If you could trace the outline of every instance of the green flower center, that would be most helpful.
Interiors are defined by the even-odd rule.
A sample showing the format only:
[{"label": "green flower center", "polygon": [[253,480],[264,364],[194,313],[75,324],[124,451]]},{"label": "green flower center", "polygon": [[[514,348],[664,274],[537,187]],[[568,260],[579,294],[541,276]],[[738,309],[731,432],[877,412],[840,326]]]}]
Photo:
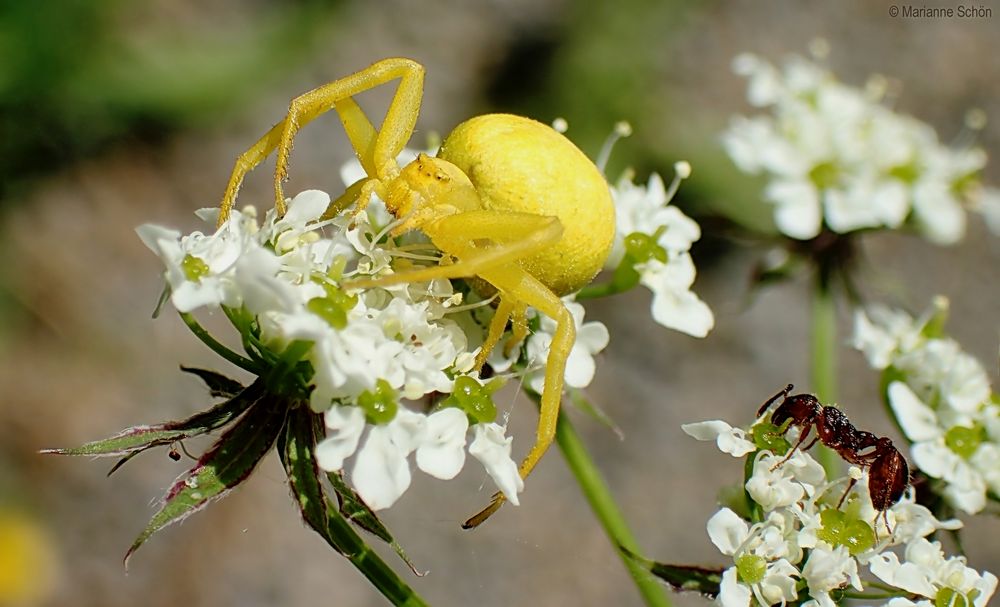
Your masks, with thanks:
[{"label": "green flower center", "polygon": [[378,379],[375,391],[365,391],[358,397],[358,404],[364,410],[368,422],[372,424],[385,424],[395,418],[399,406],[396,393],[385,379]]},{"label": "green flower center", "polygon": [[466,413],[470,419],[470,423],[488,423],[495,420],[497,412],[495,404],[492,399],[492,395],[502,384],[502,380],[495,380],[482,385],[471,377],[462,375],[455,380],[454,389],[450,396],[442,401],[441,407],[457,407]]},{"label": "green flower center", "polygon": [[624,244],[627,255],[633,260],[635,264],[644,263],[652,259],[655,259],[666,264],[667,258],[667,251],[657,243],[656,238],[652,235],[646,234],[639,232],[634,232],[625,237]]},{"label": "green flower center", "polygon": [[347,313],[354,308],[358,301],[357,296],[349,296],[337,287],[324,283],[323,285],[327,296],[310,299],[306,306],[308,310],[321,318],[332,327],[339,330],[347,327]]},{"label": "green flower center", "polygon": [[907,184],[911,184],[916,181],[919,173],[918,168],[912,163],[909,164],[899,165],[889,170],[888,175],[901,181]]},{"label": "green flower center", "polygon": [[760,583],[764,578],[766,571],[766,560],[762,557],[750,554],[743,554],[735,559],[738,580],[748,585]]},{"label": "green flower center", "polygon": [[751,437],[758,450],[768,450],[777,455],[783,455],[787,453],[791,447],[790,443],[783,435],[785,428],[777,426],[770,422],[760,422],[752,427],[750,431]]},{"label": "green flower center", "polygon": [[192,282],[198,283],[202,278],[210,273],[210,269],[207,263],[193,255],[187,254],[182,260],[180,265],[186,279]]},{"label": "green flower center", "polygon": [[821,522],[821,527],[817,534],[818,538],[835,546],[839,545],[847,547],[851,555],[855,556],[871,548],[875,541],[874,532],[868,523],[854,515],[830,508],[821,512],[820,516]]},{"label": "green flower center", "polygon": [[810,171],[809,176],[811,181],[820,189],[828,189],[836,186],[839,179],[840,171],[834,163],[830,162],[826,162],[817,165]]},{"label": "green flower center", "polygon": [[978,423],[974,423],[973,427],[955,426],[949,429],[945,434],[945,443],[947,447],[962,458],[968,460],[976,451],[981,443],[986,440],[986,434],[984,426]]}]

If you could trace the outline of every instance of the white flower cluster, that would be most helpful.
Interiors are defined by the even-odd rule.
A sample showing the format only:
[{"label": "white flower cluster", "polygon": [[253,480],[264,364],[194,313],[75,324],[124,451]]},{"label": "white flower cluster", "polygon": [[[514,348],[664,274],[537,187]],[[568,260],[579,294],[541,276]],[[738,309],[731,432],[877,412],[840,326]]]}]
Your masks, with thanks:
[{"label": "white flower cluster", "polygon": [[[510,501],[516,504],[522,483],[510,454],[510,440],[491,417],[471,426],[469,416],[460,408],[446,408],[426,416],[397,405],[396,393],[413,402],[435,392],[452,393],[463,380],[466,391],[484,388],[470,373],[476,351],[469,348],[470,339],[480,343],[483,337],[466,334],[483,330],[463,311],[450,311],[461,298],[446,280],[364,291],[350,296],[338,287],[341,278],[390,272],[393,259],[413,254],[411,250],[394,250],[391,240],[383,244],[364,216],[354,219],[347,215],[319,222],[331,199],[320,191],[305,191],[293,199],[285,216],[279,219],[270,211],[260,226],[252,209],[234,213],[214,234],[193,233],[182,237],[179,232],[148,224],[137,229],[142,240],[163,259],[173,304],[181,312],[224,306],[230,310],[245,310],[257,321],[260,342],[271,352],[282,353],[294,343],[310,344],[302,359],[310,363],[313,374],[308,380],[312,410],[325,413],[326,425],[335,432],[317,448],[317,457],[324,470],[341,470],[345,459],[358,451],[351,479],[362,498],[374,509],[389,507],[410,484],[408,456],[415,451],[418,467],[439,478],[453,478],[463,466],[466,434],[474,436],[468,451],[480,460]],[[216,212],[207,210],[201,217],[214,223]],[[368,427],[368,438],[359,450],[358,443]]]},{"label": "white flower cluster", "polygon": [[992,392],[988,376],[978,360],[968,354],[952,339],[937,334],[948,303],[944,298],[938,298],[935,309],[917,320],[901,311],[878,306],[856,313],[855,347],[864,352],[873,368],[888,371],[893,380],[888,387],[888,399],[897,421],[912,444],[911,452],[916,465],[932,478],[941,479],[945,484],[943,495],[952,506],[968,513],[976,513],[985,508],[988,490],[1000,495],[1000,403]]},{"label": "white flower cluster", "polygon": [[964,236],[966,219],[963,205],[988,212],[988,192],[979,184],[977,176],[987,160],[984,151],[975,147],[949,148],[941,143],[932,127],[909,116],[897,113],[883,105],[884,79],[874,78],[864,91],[843,84],[822,66],[801,57],[792,57],[780,68],[752,54],[736,57],[733,70],[749,79],[748,98],[751,105],[771,111],[751,118],[736,116],[722,138],[727,152],[739,169],[750,174],[765,174],[769,181],[763,196],[775,206],[775,221],[780,232],[795,239],[809,239],[818,235],[824,227],[839,234],[867,228],[897,228],[909,220],[927,239],[940,244],[956,243]]},{"label": "white flower cluster", "polygon": [[[892,607],[955,604],[984,607],[996,589],[996,576],[967,567],[963,557],[944,558],[939,544],[924,538],[937,530],[960,528],[960,520],[938,521],[928,509],[915,503],[912,489],[884,514],[873,510],[867,486],[867,474],[855,468],[847,477],[828,480],[824,469],[807,453],[798,449],[790,458],[761,449],[753,455],[752,474],[744,485],[747,493],[760,510],[750,522],[730,508],[722,508],[709,520],[707,528],[710,539],[734,563],[723,572],[718,603],[724,607],[785,604],[802,600],[806,607],[835,607],[833,595],[846,588],[864,598],[863,570],[867,570],[883,584],[877,592],[898,595],[887,603]],[[700,440],[716,440],[723,451],[737,458],[757,450],[744,430],[718,420],[683,425],[684,432]],[[851,478],[859,480],[840,507],[839,503]],[[904,562],[891,550],[893,546],[904,550]],[[889,531],[881,521],[888,520]],[[808,597],[799,597],[801,589]]]},{"label": "white flower cluster", "polygon": [[681,180],[689,176],[692,169],[687,162],[678,162],[675,167],[677,175],[668,192],[661,177],[653,172],[646,185],[633,184],[631,172],[626,172],[611,188],[616,210],[616,233],[612,250],[604,266],[609,269],[617,268],[631,248],[643,259],[634,266],[639,275],[639,282],[652,291],[651,313],[654,320],[661,325],[697,337],[705,337],[715,324],[711,309],[690,290],[696,276],[696,269],[689,252],[692,244],[702,236],[699,225],[676,207],[669,204]]}]

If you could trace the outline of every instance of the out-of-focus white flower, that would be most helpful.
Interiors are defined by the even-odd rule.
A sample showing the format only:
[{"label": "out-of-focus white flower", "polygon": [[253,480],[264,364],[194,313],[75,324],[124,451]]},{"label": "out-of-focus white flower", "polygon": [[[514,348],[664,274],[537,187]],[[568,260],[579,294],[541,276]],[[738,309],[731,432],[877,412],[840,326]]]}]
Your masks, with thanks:
[{"label": "out-of-focus white flower", "polygon": [[686,434],[700,441],[706,441],[715,440],[720,450],[735,457],[742,457],[756,449],[755,444],[746,438],[747,434],[742,428],[734,428],[724,421],[720,420],[712,420],[701,422],[684,424],[680,427]]},{"label": "out-of-focus white flower", "polygon": [[[920,538],[910,542],[905,551],[906,562],[901,562],[896,554],[887,552],[875,556],[870,563],[870,570],[876,577],[889,584],[928,599],[927,605],[966,605],[981,607],[986,606],[996,589],[998,580],[991,572],[980,573],[966,565],[965,557],[945,558],[939,543]],[[925,603],[902,599],[894,605],[919,605]]]},{"label": "out-of-focus white flower", "polygon": [[985,163],[985,154],[977,148],[951,149],[941,144],[932,128],[910,117],[896,113],[881,104],[879,95],[839,83],[824,67],[799,57],[792,57],[780,68],[753,55],[745,54],[734,59],[734,71],[748,78],[748,99],[753,106],[767,109],[771,113],[751,118],[735,117],[722,139],[729,155],[740,170],[753,174],[765,173],[769,179],[763,198],[775,205],[775,221],[780,232],[794,239],[811,239],[825,229],[841,234],[868,228],[897,229],[907,220],[930,241],[946,245],[962,239],[965,229],[965,206],[976,206],[983,193],[976,185],[976,176]]},{"label": "out-of-focus white flower", "polygon": [[[592,382],[596,369],[595,356],[609,344],[609,333],[607,327],[599,321],[583,323],[585,308],[570,297],[563,298],[564,304],[573,316],[576,329],[576,339],[567,361],[564,377],[565,385],[574,388],[585,388]],[[556,322],[545,315],[541,315],[538,329],[527,339],[526,350],[528,362],[542,364],[547,360],[552,340],[557,326]],[[528,383],[535,392],[542,393],[544,386],[544,369],[530,374]]]},{"label": "out-of-focus white flower", "polygon": [[515,505],[519,504],[518,493],[523,490],[524,484],[516,464],[511,457],[511,438],[506,436],[504,427],[494,423],[482,423],[474,426],[474,438],[469,447],[469,453],[481,462],[490,476],[509,502]]}]

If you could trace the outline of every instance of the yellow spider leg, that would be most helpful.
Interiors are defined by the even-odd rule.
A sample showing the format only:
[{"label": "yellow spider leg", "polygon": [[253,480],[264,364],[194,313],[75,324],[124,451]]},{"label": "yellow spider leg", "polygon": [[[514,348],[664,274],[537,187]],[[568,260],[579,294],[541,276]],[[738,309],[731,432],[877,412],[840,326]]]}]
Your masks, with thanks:
[{"label": "yellow spider leg", "polygon": [[[480,277],[502,290],[515,300],[534,307],[554,320],[557,324],[546,363],[544,388],[540,401],[540,411],[535,443],[519,467],[521,477],[526,478],[553,442],[560,408],[566,363],[575,341],[576,332],[574,319],[559,297],[543,284],[519,267],[503,267],[482,273]],[[503,493],[496,493],[488,506],[463,524],[464,529],[476,527],[498,510],[505,500]]]},{"label": "yellow spider leg", "polygon": [[490,353],[499,341],[506,326],[507,322],[515,308],[515,304],[510,300],[501,294],[500,301],[494,316],[490,324],[487,335],[475,360],[473,370],[479,372],[486,361]]},{"label": "yellow spider leg", "polygon": [[[293,139],[299,128],[331,109],[344,109],[346,113],[341,115],[342,122],[351,123],[348,133],[353,145],[357,142],[364,143],[366,149],[355,149],[361,158],[369,154],[375,174],[370,176],[382,179],[392,177],[399,169],[394,160],[412,135],[420,107],[424,74],[423,66],[411,60],[402,58],[390,58],[378,62],[362,71],[314,89],[292,100],[286,117],[238,158],[220,206],[219,224],[226,220],[233,206],[239,188],[246,174],[266,158],[272,151],[277,150],[275,177],[275,207],[279,214],[284,214],[284,197],[281,185],[286,176]],[[366,117],[359,123],[363,113],[356,111],[346,99],[396,79],[401,80],[372,147],[369,140],[372,128]]]},{"label": "yellow spider leg", "polygon": [[[516,213],[486,210],[477,210],[448,216],[419,226],[440,250],[459,259],[453,264],[427,267],[375,278],[356,279],[344,284],[346,288],[371,288],[411,282],[422,282],[442,278],[460,278],[481,275],[484,270],[516,261],[554,244],[562,235],[562,226],[557,218],[526,213]],[[474,245],[474,240],[494,240],[494,245],[478,248]]]},{"label": "yellow spider leg", "polygon": [[357,103],[351,97],[334,102],[334,106],[339,116],[353,148],[364,170],[367,175],[376,175],[377,171],[374,162],[374,146],[377,139],[378,133],[366,115]]},{"label": "yellow spider leg", "polygon": [[[512,310],[503,310],[504,318],[517,309],[522,317],[524,307],[531,305],[554,320],[557,324],[545,368],[545,385],[541,399],[536,441],[519,468],[521,478],[527,477],[553,441],[561,399],[566,363],[575,341],[575,324],[572,316],[559,297],[533,276],[514,262],[554,244],[562,236],[562,226],[557,218],[530,214],[485,210],[477,210],[447,216],[424,224],[421,228],[441,251],[458,259],[454,264],[412,270],[372,280],[364,279],[346,283],[347,288],[368,287],[445,278],[478,276],[498,289]],[[497,494],[488,508],[467,522],[465,526],[477,526],[503,504],[503,494]],[[481,248],[475,243],[487,239],[493,243]],[[499,333],[495,326],[501,321],[495,321],[490,328],[490,334]]]},{"label": "yellow spider leg", "polygon": [[516,308],[512,314],[512,335],[505,344],[504,356],[509,357],[511,350],[523,341],[527,336],[529,331],[527,322],[526,309],[527,306],[522,302]]}]

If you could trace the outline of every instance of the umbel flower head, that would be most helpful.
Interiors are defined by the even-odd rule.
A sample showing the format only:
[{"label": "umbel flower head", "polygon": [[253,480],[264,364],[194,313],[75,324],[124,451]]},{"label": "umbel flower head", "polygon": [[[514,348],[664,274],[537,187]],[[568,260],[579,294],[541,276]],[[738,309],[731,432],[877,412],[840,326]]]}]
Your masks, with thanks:
[{"label": "umbel flower head", "polygon": [[975,571],[962,557],[945,557],[939,544],[926,538],[939,530],[958,530],[963,524],[957,520],[939,520],[927,508],[916,503],[912,488],[884,512],[875,511],[869,493],[869,471],[852,467],[846,476],[832,479],[808,452],[795,448],[797,427],[790,429],[786,438],[782,429],[761,418],[750,428],[739,428],[718,420],[683,425],[684,432],[699,440],[716,442],[721,451],[737,458],[746,457],[746,476],[739,493],[707,521],[709,539],[732,564],[717,570],[648,562],[651,571],[679,588],[694,588],[716,597],[722,607],[798,604],[814,607],[833,607],[849,596],[871,605],[888,598],[888,606],[985,605],[996,590],[998,580],[992,573]]},{"label": "umbel flower head", "polygon": [[972,514],[985,509],[988,496],[1000,494],[1000,401],[992,390],[988,376],[982,365],[942,331],[948,306],[947,298],[939,297],[928,312],[916,319],[903,311],[877,306],[856,313],[854,345],[865,354],[872,367],[882,371],[886,398],[892,413],[910,442],[914,461],[921,470],[937,482],[930,485],[954,508]]},{"label": "umbel flower head", "polygon": [[[908,225],[936,244],[950,244],[959,241],[965,233],[966,207],[992,214],[994,195],[982,187],[978,176],[986,161],[984,150],[970,146],[950,147],[941,143],[933,128],[917,119],[894,111],[885,101],[886,79],[874,76],[863,90],[841,83],[821,64],[795,55],[778,67],[754,54],[742,54],[733,61],[734,71],[748,79],[748,99],[751,105],[767,112],[753,117],[735,116],[723,137],[725,149],[738,168],[750,174],[762,174],[768,179],[763,197],[774,206],[774,220],[780,232],[794,239],[809,240],[826,230],[841,234],[867,229],[896,229]],[[973,113],[969,126],[981,128],[979,114]]]}]

